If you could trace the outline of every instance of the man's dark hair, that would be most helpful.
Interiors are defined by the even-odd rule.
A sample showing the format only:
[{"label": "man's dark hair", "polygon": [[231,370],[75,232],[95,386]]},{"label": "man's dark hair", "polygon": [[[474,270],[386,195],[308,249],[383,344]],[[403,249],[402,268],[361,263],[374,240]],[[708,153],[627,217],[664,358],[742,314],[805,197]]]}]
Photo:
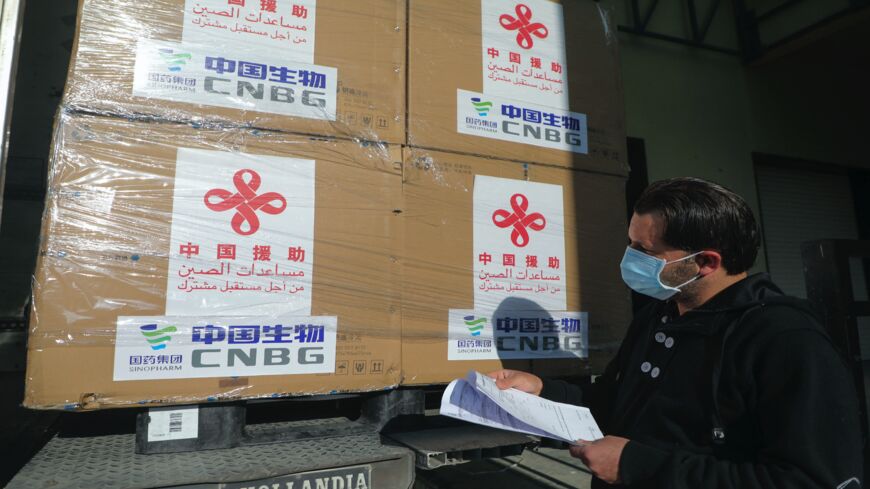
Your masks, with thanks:
[{"label": "man's dark hair", "polygon": [[683,177],[664,180],[653,183],[642,194],[633,208],[636,214],[657,214],[663,218],[664,224],[663,240],[670,246],[689,252],[705,250],[714,250],[722,254],[723,266],[730,276],[746,271],[754,264],[760,245],[760,233],[752,211],[744,200],[737,194],[717,184],[696,178]]}]

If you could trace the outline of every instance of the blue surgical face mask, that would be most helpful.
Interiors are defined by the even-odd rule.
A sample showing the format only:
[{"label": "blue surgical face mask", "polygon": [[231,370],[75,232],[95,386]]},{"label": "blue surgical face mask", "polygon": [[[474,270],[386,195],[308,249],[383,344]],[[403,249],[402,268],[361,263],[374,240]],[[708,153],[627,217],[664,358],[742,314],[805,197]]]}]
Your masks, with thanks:
[{"label": "blue surgical face mask", "polygon": [[698,274],[690,280],[680,285],[674,287],[663,284],[661,280],[661,273],[666,265],[689,259],[701,253],[701,251],[671,262],[646,254],[629,246],[626,250],[621,266],[622,277],[624,281],[630,288],[639,293],[661,300],[666,300],[672,297],[680,291],[682,287],[702,277]]}]

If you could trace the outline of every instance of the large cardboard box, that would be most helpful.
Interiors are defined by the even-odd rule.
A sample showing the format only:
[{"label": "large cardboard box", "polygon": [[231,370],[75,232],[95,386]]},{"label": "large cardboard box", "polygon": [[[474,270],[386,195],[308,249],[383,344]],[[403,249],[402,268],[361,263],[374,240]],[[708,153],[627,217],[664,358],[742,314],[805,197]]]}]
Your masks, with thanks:
[{"label": "large cardboard box", "polygon": [[471,369],[485,372],[504,367],[528,370],[545,375],[586,375],[600,372],[617,349],[630,320],[630,296],[620,277],[619,266],[626,238],[624,177],[417,149],[406,149],[403,188],[404,250],[402,254],[403,300],[402,360],[403,384],[443,383],[464,375]]},{"label": "large cardboard box", "polygon": [[25,406],[36,408],[91,409],[155,403],[193,403],[214,400],[376,390],[400,384],[400,318],[397,258],[400,246],[401,166],[400,147],[338,140],[320,140],[265,131],[198,129],[185,125],[61,114],[56,127],[50,182],[34,288],[34,303],[29,341]]},{"label": "large cardboard box", "polygon": [[408,144],[412,146],[619,174],[626,174],[625,123],[616,29],[606,8],[594,0],[415,0],[409,4],[409,89]]},{"label": "large cardboard box", "polygon": [[403,144],[405,137],[405,71],[406,9],[405,0],[80,0],[77,34],[63,102],[70,108],[126,116],[143,116],[180,121],[214,122],[320,135],[341,136]]}]

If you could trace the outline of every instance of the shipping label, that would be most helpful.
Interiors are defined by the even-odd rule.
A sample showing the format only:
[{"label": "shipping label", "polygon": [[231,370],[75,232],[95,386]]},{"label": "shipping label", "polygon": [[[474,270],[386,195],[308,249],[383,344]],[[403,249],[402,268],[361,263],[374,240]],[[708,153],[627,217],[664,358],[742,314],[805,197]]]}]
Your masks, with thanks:
[{"label": "shipping label", "polygon": [[336,121],[337,72],[335,68],[310,64],[271,54],[267,56],[260,53],[266,50],[245,50],[240,48],[202,44],[184,44],[139,40],[134,73],[133,95],[148,98],[322,120]]},{"label": "shipping label", "polygon": [[153,442],[198,438],[199,410],[198,406],[190,407],[177,408],[173,407],[161,408],[152,408],[148,410],[149,424],[148,422],[147,438],[149,442]]},{"label": "shipping label", "polygon": [[561,186],[527,181],[476,175],[474,180],[473,201],[473,239],[474,309],[480,311],[496,311],[500,309],[565,311],[567,306],[566,291],[563,192]]},{"label": "shipping label", "polygon": [[487,96],[502,97],[546,106],[556,111],[567,111],[569,106],[563,9],[559,3],[548,0],[481,0],[483,79],[483,91]]},{"label": "shipping label", "polygon": [[182,40],[185,44],[206,47],[229,47],[250,52],[267,52],[284,61],[314,64],[316,13],[316,0],[185,0],[185,7]]},{"label": "shipping label", "polygon": [[314,160],[184,148],[179,148],[177,154],[167,281],[166,314],[170,316],[253,315],[310,315],[312,276],[314,256],[315,164]]},{"label": "shipping label", "polygon": [[547,106],[457,89],[457,129],[459,133],[584,154],[588,154],[587,118],[585,114],[555,109]]},{"label": "shipping label", "polygon": [[122,316],[117,319],[114,359],[114,381],[306,374],[333,373],[335,368],[337,318],[333,316],[258,316],[253,317],[237,316],[218,317],[214,316],[192,317],[174,316],[136,317]]},{"label": "shipping label", "polygon": [[545,358],[588,358],[588,325],[587,312],[557,312],[541,309],[488,312],[472,310],[451,309],[449,313],[448,360],[540,359]]}]

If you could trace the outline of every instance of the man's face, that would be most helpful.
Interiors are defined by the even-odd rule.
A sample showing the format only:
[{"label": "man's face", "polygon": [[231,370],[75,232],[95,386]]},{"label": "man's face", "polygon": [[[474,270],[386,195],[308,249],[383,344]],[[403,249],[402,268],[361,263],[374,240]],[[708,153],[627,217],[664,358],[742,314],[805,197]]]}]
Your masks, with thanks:
[{"label": "man's face", "polygon": [[[688,256],[689,252],[672,247],[663,241],[664,223],[662,217],[657,214],[640,214],[635,213],[632,217],[628,230],[629,246],[648,255],[667,260],[668,264],[661,273],[662,283],[669,286],[678,286],[692,279],[698,272],[698,267],[693,259],[689,259],[676,263],[669,263],[682,258]],[[682,291],[686,294],[694,283],[689,285]]]}]

